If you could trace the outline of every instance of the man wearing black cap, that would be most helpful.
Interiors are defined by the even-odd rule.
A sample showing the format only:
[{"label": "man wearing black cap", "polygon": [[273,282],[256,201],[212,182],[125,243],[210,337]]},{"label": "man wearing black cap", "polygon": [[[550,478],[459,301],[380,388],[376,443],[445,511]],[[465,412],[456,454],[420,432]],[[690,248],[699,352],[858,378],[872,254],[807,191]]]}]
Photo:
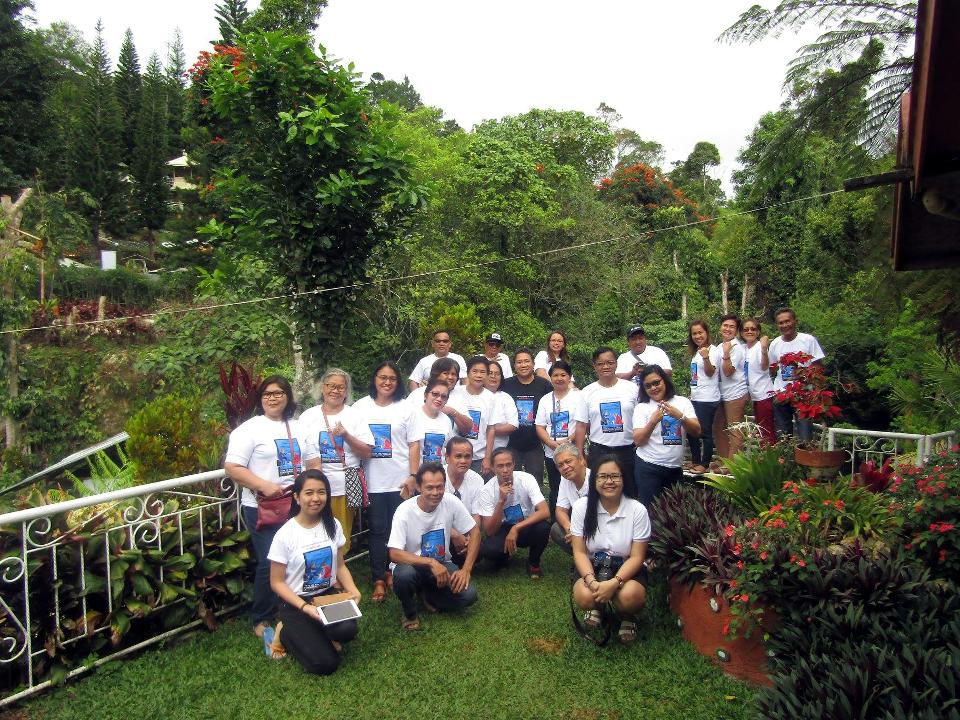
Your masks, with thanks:
[{"label": "man wearing black cap", "polygon": [[616,374],[619,378],[632,381],[639,386],[640,380],[640,373],[646,365],[659,365],[667,375],[672,375],[672,367],[669,359],[664,351],[658,347],[647,344],[644,327],[637,325],[630,328],[628,332],[628,343],[630,350],[618,356]]},{"label": "man wearing black cap", "polygon": [[501,334],[497,332],[492,332],[485,338],[484,347],[484,354],[490,361],[499,363],[501,367],[503,378],[506,379],[512,377],[513,373],[509,357],[505,353],[501,352],[503,345],[503,340]]}]

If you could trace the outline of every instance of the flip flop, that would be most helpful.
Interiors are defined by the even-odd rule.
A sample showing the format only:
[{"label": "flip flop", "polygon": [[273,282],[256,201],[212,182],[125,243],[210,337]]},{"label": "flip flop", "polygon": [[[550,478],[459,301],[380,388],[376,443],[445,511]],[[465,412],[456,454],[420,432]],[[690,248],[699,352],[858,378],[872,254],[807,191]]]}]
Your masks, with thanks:
[{"label": "flip flop", "polygon": [[421,625],[420,620],[418,616],[415,616],[412,618],[401,617],[401,625],[402,629],[410,631],[415,631],[420,630]]},{"label": "flip flop", "polygon": [[373,585],[373,589],[370,600],[378,604],[384,602],[386,595],[386,583],[382,580],[376,580]]}]

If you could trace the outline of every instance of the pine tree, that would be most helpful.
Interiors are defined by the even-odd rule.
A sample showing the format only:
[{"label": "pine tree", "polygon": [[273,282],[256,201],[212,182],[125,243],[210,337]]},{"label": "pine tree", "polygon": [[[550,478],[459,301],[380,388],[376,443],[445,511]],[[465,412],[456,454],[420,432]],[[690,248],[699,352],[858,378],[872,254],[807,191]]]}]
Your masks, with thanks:
[{"label": "pine tree", "polygon": [[183,146],[180,135],[184,120],[185,105],[186,69],[186,60],[181,32],[179,26],[175,31],[174,41],[167,46],[167,61],[164,71],[166,84],[167,114],[167,148],[168,154],[179,155]]},{"label": "pine tree", "polygon": [[84,79],[79,110],[78,134],[73,165],[76,172],[73,184],[87,192],[95,202],[94,206],[87,209],[95,249],[99,249],[99,233],[104,223],[116,218],[122,194],[119,167],[122,149],[121,142],[122,120],[111,71],[110,62],[103,36],[103,26],[99,21],[96,27],[97,34],[90,58],[88,71]]},{"label": "pine tree", "polygon": [[247,6],[246,0],[223,0],[215,7],[215,15],[220,31],[220,44],[233,45],[237,36],[243,32],[243,26],[250,16]]},{"label": "pine tree", "polygon": [[148,62],[142,90],[142,100],[137,119],[134,157],[131,169],[135,182],[134,198],[140,223],[146,229],[145,238],[148,244],[150,260],[154,259],[155,238],[154,232],[162,227],[167,215],[167,201],[169,190],[165,174],[165,164],[168,159],[167,143],[168,123],[167,95],[169,87],[158,57],[153,53]]},{"label": "pine tree", "polygon": [[142,82],[138,54],[134,44],[132,31],[128,28],[125,33],[118,60],[117,68],[114,78],[117,100],[120,106],[123,128],[123,144],[122,159],[129,167],[133,155],[135,130],[141,98]]}]

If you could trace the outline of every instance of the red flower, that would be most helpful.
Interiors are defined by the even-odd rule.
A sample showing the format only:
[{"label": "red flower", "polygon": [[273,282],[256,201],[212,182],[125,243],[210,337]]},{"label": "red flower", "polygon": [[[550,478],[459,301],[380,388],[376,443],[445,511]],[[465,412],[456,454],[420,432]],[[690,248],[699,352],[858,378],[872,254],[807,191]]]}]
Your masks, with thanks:
[{"label": "red flower", "polygon": [[759,554],[760,559],[764,561],[767,559],[768,555],[769,554],[765,551],[764,551]]},{"label": "red flower", "polygon": [[750,601],[749,600],[749,595],[745,594],[744,594],[740,596],[740,600],[745,603]]},{"label": "red flower", "polygon": [[726,537],[733,537],[735,531],[735,527],[731,524],[731,525],[726,526],[724,532]]},{"label": "red flower", "polygon": [[798,518],[801,523],[807,522],[810,518],[810,514],[805,511],[803,511],[799,514]]},{"label": "red flower", "polygon": [[945,549],[941,549],[938,554],[938,558],[941,563],[945,562],[947,553]]}]

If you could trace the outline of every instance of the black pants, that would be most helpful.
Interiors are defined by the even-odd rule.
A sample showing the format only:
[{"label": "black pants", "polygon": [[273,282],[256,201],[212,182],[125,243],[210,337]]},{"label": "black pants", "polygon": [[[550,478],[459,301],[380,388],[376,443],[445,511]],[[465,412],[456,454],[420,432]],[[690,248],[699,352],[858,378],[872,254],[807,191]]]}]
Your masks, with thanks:
[{"label": "black pants", "polygon": [[687,438],[691,453],[691,459],[694,465],[700,465],[709,468],[714,452],[713,423],[720,401],[693,401],[694,410],[701,427],[701,432],[699,438],[688,434]]},{"label": "black pants", "polygon": [[[549,541],[550,527],[546,521],[541,521],[525,527],[518,532],[517,547],[529,548],[528,564],[539,567],[542,554]],[[498,569],[506,565],[510,557],[504,550],[505,537],[514,525],[501,524],[500,528],[496,534],[489,536],[482,542],[479,553],[480,558],[489,560]]]},{"label": "black pants", "polygon": [[318,616],[314,618],[309,617],[306,612],[284,602],[280,604],[279,616],[283,624],[280,640],[285,649],[308,673],[320,675],[329,675],[336,671],[340,663],[341,658],[331,641],[343,643],[350,641],[356,636],[358,627],[357,620],[347,620],[328,626],[323,625]]},{"label": "black pants", "polygon": [[651,503],[664,488],[668,486],[683,481],[682,467],[669,467],[647,462],[638,457],[635,462],[634,468],[637,493],[637,498],[648,510]]},{"label": "black pants", "polygon": [[558,497],[561,475],[557,467],[552,458],[545,458],[545,463],[549,487],[548,501],[551,518],[555,518],[555,510]]},{"label": "black pants", "polygon": [[594,473],[596,469],[597,461],[605,455],[615,455],[623,466],[624,474],[624,491],[628,497],[636,499],[636,485],[631,480],[634,476],[634,462],[636,458],[636,449],[634,445],[608,446],[597,443],[591,443],[589,447],[589,465]]}]

